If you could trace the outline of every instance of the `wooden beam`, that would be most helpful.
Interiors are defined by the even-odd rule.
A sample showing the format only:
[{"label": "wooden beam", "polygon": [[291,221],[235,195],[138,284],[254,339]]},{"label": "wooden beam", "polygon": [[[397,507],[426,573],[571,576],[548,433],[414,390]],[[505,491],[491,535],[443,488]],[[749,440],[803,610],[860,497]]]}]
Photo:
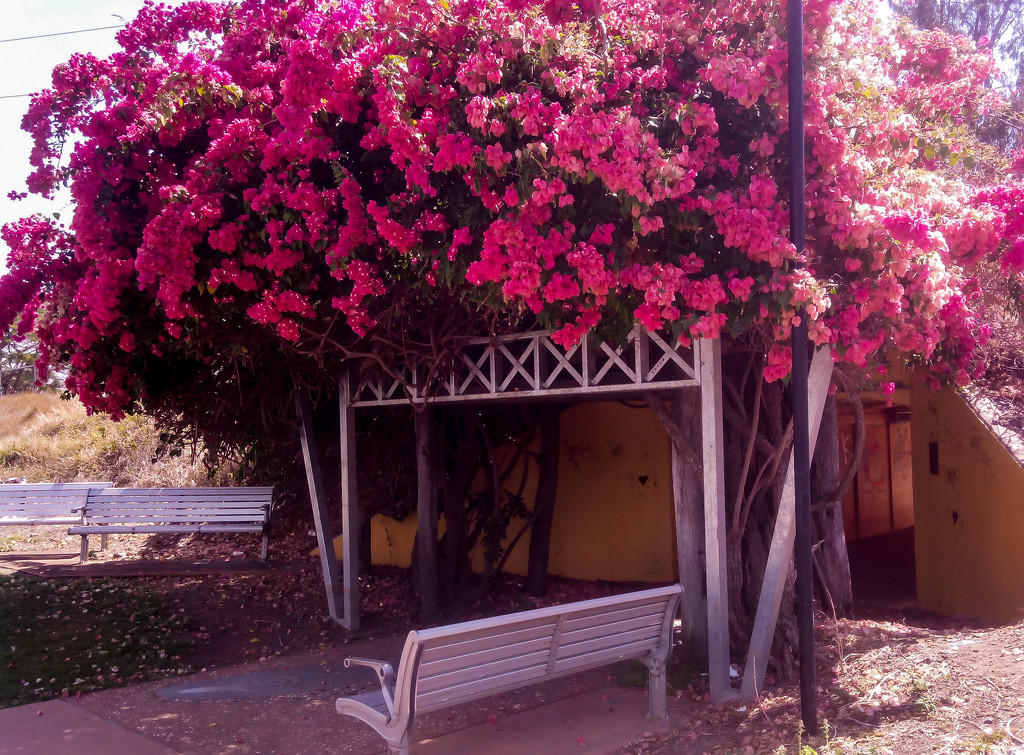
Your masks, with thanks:
[{"label": "wooden beam", "polygon": [[[793,553],[795,530],[795,476],[792,456],[789,462],[777,516],[746,662],[740,695],[743,699],[752,700],[761,692]],[[813,356],[808,378],[808,430],[810,442],[809,452],[813,454],[830,382],[833,364],[829,346],[818,348]]]},{"label": "wooden beam", "polygon": [[701,399],[704,499],[708,641],[708,660],[711,704],[720,704],[735,696],[730,681],[728,582],[725,545],[726,541],[726,502],[724,468],[724,419],[722,394],[721,339],[702,339],[699,343],[699,366]]},{"label": "wooden beam", "polygon": [[346,628],[350,628],[345,616],[341,613],[343,600],[336,556],[334,551],[333,534],[325,495],[318,448],[316,443],[312,425],[311,409],[308,399],[302,391],[295,389],[295,403],[300,426],[300,438],[307,478],[326,591],[329,614],[334,621]]},{"label": "wooden beam", "polygon": [[350,371],[346,365],[339,376],[340,458],[342,508],[342,523],[344,540],[343,569],[344,626],[353,631],[358,631],[360,620],[359,600],[360,538],[360,517],[359,513],[356,466],[356,427],[352,403]]},{"label": "wooden beam", "polygon": [[[683,653],[684,663],[692,667],[703,669],[708,660],[707,628],[708,624],[704,585],[705,578],[703,533],[704,525],[702,471],[695,468],[690,457],[673,441],[671,445],[671,460],[676,542],[679,582],[684,588],[681,602]],[[692,388],[677,390],[672,401],[670,419],[681,436],[680,440],[694,449],[701,441],[700,410],[700,391]]]}]

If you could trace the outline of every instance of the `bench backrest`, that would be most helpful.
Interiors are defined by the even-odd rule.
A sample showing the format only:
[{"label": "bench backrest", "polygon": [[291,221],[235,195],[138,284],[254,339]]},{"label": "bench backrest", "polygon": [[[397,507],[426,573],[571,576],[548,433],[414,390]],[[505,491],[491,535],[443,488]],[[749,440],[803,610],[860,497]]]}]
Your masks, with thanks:
[{"label": "bench backrest", "polygon": [[515,688],[537,681],[602,666],[618,661],[650,655],[664,660],[670,652],[673,620],[677,612],[682,587],[674,585],[667,587],[523,612],[415,632],[409,634],[396,681],[396,688],[413,683],[414,715]]},{"label": "bench backrest", "polygon": [[50,523],[65,523],[81,519],[90,491],[108,487],[112,483],[106,482],[86,482],[82,483],[26,483],[0,484],[0,521],[6,520],[27,523],[43,524]]},{"label": "bench backrest", "polygon": [[272,502],[272,487],[208,487],[204,488],[110,488],[90,494],[86,515],[88,522],[94,524],[144,522],[178,522],[219,524],[240,523],[254,523],[265,524],[269,519]]}]

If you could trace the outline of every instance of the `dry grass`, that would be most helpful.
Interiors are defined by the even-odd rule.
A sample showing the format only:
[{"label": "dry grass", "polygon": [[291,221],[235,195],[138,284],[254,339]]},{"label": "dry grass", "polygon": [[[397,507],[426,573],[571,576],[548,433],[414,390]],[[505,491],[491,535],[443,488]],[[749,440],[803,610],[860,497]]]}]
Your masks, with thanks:
[{"label": "dry grass", "polygon": [[88,416],[83,406],[76,400],[66,401],[53,394],[26,393],[0,396],[0,478],[40,482],[106,481],[121,486],[160,487],[230,484],[229,475],[224,471],[211,478],[199,458],[188,449],[174,449],[161,442],[159,432],[150,418],[137,415],[115,423],[105,416]]}]

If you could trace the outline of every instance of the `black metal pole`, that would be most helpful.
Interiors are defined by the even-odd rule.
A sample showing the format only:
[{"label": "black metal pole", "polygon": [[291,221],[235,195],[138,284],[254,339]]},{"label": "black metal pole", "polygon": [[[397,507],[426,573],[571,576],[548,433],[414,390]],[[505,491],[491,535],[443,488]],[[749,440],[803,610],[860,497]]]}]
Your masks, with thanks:
[{"label": "black metal pole", "polygon": [[[808,734],[817,734],[817,708],[813,612],[813,597],[810,471],[808,420],[807,327],[804,309],[797,308],[799,323],[792,328],[792,358],[793,370],[791,383],[794,425],[795,519],[796,609],[799,639],[801,711],[804,728]],[[788,0],[789,117],[791,173],[791,240],[799,257],[805,253],[805,183],[803,13],[801,0]]]}]

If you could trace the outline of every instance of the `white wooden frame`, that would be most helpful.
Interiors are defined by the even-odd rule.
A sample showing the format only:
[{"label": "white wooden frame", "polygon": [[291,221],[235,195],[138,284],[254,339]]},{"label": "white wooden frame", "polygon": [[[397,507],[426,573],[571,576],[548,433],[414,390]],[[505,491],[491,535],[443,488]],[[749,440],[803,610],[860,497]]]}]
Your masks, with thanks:
[{"label": "white wooden frame", "polygon": [[[353,408],[407,404],[537,400],[545,397],[610,398],[693,387],[701,389],[707,604],[710,698],[716,704],[735,698],[752,699],[763,686],[764,674],[793,549],[793,461],[790,461],[741,689],[734,689],[730,680],[728,581],[725,550],[726,527],[723,412],[721,378],[721,340],[702,339],[689,348],[673,348],[658,335],[635,329],[622,349],[586,337],[566,349],[556,344],[548,333],[536,332],[470,341],[434,386],[423,386],[428,370],[412,366],[387,379],[366,380],[353,387],[347,370],[341,376],[342,493],[345,579],[342,588],[316,460],[311,455],[312,437],[303,431],[303,443],[331,618],[349,629],[358,628],[358,515],[354,474],[356,459]],[[831,349],[821,346],[814,355],[809,380],[809,427],[813,451],[832,368]],[[680,501],[676,498],[677,520]]]},{"label": "white wooden frame", "polygon": [[610,395],[699,385],[696,371],[696,349],[674,348],[658,335],[635,328],[622,348],[586,337],[566,348],[556,343],[548,332],[533,332],[468,341],[434,385],[424,387],[426,368],[414,365],[398,371],[398,376],[362,382],[355,390],[352,403],[353,407],[395,405],[423,402],[444,403],[501,399],[520,401],[541,397]]}]

